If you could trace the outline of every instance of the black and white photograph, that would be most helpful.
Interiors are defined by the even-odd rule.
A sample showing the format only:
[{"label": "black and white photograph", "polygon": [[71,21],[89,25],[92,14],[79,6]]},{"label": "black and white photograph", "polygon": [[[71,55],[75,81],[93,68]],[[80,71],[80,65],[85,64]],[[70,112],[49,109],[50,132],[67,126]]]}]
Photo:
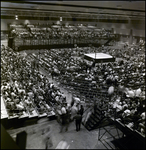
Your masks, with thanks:
[{"label": "black and white photograph", "polygon": [[17,1],[1,1],[1,149],[115,149],[122,150],[145,149],[145,123],[146,117],[145,100],[145,1],[98,1],[59,0],[37,1],[25,0]]}]

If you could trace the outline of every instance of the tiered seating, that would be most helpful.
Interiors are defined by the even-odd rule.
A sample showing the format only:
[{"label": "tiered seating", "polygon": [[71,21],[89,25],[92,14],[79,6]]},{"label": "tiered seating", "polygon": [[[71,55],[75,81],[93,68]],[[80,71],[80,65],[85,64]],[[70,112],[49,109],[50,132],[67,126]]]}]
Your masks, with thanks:
[{"label": "tiered seating", "polygon": [[[31,118],[36,116],[38,117],[54,115],[54,109],[56,105],[61,105],[62,103],[62,99],[64,99],[64,95],[60,92],[60,90],[53,85],[54,84],[49,83],[48,79],[45,76],[38,72],[35,66],[29,62],[27,60],[26,55],[20,54],[15,52],[14,53],[12,49],[8,48],[2,47],[2,58],[3,56],[2,63],[2,74],[1,78],[2,84],[1,90],[2,88],[2,96],[4,100],[8,114],[9,118],[15,118],[13,117],[22,118],[27,117]],[[59,101],[57,98],[58,94],[60,97]],[[15,72],[13,68],[17,69],[16,70]],[[10,58],[11,62],[10,64],[9,60]],[[35,54],[34,57],[36,57]]]},{"label": "tiered seating", "polygon": [[16,25],[14,26],[10,26],[11,30],[11,36],[14,37],[24,38],[29,37],[31,36],[30,32],[26,29],[24,25]]},{"label": "tiered seating", "polygon": [[[18,40],[14,40],[14,50],[16,45],[16,50],[23,50],[22,48],[24,45],[26,49],[27,46],[32,46],[36,49],[35,45],[45,45],[43,46],[50,45],[60,45],[64,44],[68,45],[69,43],[69,46],[73,47],[73,44],[77,44],[81,45],[86,44],[91,44],[91,43],[97,46],[98,45],[104,45],[107,41],[107,40],[111,38],[113,39],[114,34],[111,34],[111,31],[103,29],[99,29],[96,31],[95,32],[96,27],[93,28],[87,27],[83,29],[83,27],[75,26],[73,26],[71,30],[70,26],[66,27],[59,25],[53,25],[51,26],[47,25],[42,27],[41,25],[29,25],[23,26],[22,24],[23,28],[19,28],[19,31],[21,30],[21,32],[18,32],[17,33],[16,29],[11,31],[10,35]],[[16,43],[20,42],[19,43],[19,44]]]}]

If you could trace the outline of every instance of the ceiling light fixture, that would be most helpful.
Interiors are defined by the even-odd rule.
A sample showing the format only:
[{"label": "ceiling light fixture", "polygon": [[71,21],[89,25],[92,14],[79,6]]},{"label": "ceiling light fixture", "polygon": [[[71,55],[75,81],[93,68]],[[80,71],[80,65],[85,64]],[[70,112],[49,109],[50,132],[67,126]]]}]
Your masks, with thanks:
[{"label": "ceiling light fixture", "polygon": [[18,15],[15,15],[15,20],[18,20]]}]

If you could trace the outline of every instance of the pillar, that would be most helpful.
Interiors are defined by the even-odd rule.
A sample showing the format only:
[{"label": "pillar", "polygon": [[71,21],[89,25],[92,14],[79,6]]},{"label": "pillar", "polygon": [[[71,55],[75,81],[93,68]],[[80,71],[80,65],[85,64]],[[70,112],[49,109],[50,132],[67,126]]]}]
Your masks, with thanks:
[{"label": "pillar", "polygon": [[133,30],[131,28],[129,36],[129,44],[133,44]]}]

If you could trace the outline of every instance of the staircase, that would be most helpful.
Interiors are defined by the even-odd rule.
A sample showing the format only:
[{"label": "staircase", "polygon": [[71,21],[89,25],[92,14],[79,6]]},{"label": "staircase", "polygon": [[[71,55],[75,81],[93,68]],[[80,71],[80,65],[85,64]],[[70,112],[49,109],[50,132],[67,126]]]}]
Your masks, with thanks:
[{"label": "staircase", "polygon": [[100,124],[103,119],[105,118],[104,113],[105,109],[106,109],[104,105],[104,108],[99,106],[95,106],[97,107],[93,108],[94,110],[91,115],[90,115],[88,119],[84,125],[87,130],[90,131],[97,128]]}]

